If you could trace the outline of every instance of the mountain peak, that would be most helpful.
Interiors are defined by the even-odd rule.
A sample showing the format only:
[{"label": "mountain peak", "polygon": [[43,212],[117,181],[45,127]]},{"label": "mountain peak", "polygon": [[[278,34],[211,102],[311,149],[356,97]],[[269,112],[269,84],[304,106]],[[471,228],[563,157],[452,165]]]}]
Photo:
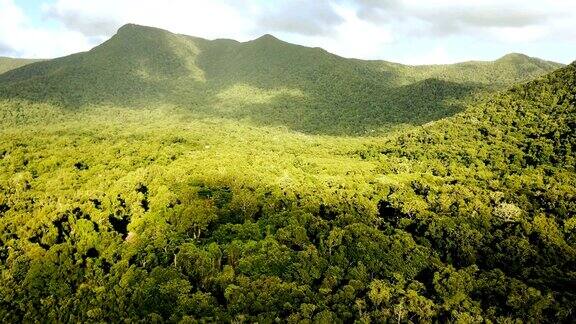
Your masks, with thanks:
[{"label": "mountain peak", "polygon": [[117,33],[125,32],[127,31],[144,28],[146,27],[132,23],[128,23],[123,25],[117,30]]},{"label": "mountain peak", "polygon": [[503,56],[502,58],[528,58],[530,57],[526,55],[521,53],[513,52],[511,53],[509,53]]},{"label": "mountain peak", "polygon": [[523,61],[532,60],[533,58],[524,54],[520,53],[509,53],[496,60],[497,61]]},{"label": "mountain peak", "polygon": [[122,26],[118,29],[116,34],[118,35],[125,34],[129,34],[141,32],[159,32],[170,33],[167,31],[159,28],[147,26],[140,25],[132,23],[127,23]]},{"label": "mountain peak", "polygon": [[261,36],[258,38],[254,40],[256,41],[280,41],[279,39],[274,36],[270,34],[265,34]]}]

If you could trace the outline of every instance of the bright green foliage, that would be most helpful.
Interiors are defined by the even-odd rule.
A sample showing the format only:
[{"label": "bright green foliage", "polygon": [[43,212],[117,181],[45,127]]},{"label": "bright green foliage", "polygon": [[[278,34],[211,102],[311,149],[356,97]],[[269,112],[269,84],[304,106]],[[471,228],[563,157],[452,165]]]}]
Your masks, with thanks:
[{"label": "bright green foliage", "polygon": [[[183,105],[162,101],[159,90],[144,107],[116,104],[126,98],[107,93],[107,106],[80,91],[65,99],[86,101],[86,105],[70,106],[45,102],[39,98],[0,100],[0,318],[7,322],[115,322],[119,321],[216,322],[445,322],[469,323],[494,322],[570,322],[574,320],[576,271],[576,176],[574,152],[576,144],[576,65],[570,65],[536,80],[478,100],[460,114],[422,126],[377,137],[341,137],[298,133],[286,127],[263,127],[234,118],[199,117]],[[253,109],[278,94],[285,98],[310,96],[311,90],[295,88],[287,80],[281,87],[265,88],[280,76],[267,69],[268,80],[239,83],[237,78],[248,78],[254,70],[238,64],[238,74],[230,75],[230,86],[217,93],[222,102],[213,102],[205,108],[235,111],[232,100]],[[224,74],[216,76],[176,58],[172,50],[158,56],[177,65],[150,68],[145,74],[167,76],[163,82],[184,78],[193,83],[227,82]],[[234,51],[239,42],[197,40],[214,46],[231,47],[222,53],[240,59],[266,51],[266,47],[243,54]],[[48,66],[35,64],[5,75],[24,88],[33,85],[19,74]],[[187,59],[205,44],[178,53]],[[132,77],[103,70],[130,84]],[[283,58],[281,51],[270,53],[270,60]],[[149,52],[141,51],[141,60],[152,59]],[[254,42],[279,42],[267,36]],[[71,65],[60,63],[64,72]],[[74,60],[91,57],[78,54]]]},{"label": "bright green foliage", "polygon": [[342,58],[318,48],[308,48],[287,43],[268,35],[243,43],[230,40],[208,40],[175,34],[159,29],[127,24],[111,39],[90,51],[27,66],[0,76],[0,97],[20,98],[40,102],[51,101],[75,110],[80,105],[102,103],[118,106],[149,107],[159,103],[175,105],[201,118],[212,118],[216,117],[247,120],[256,125],[286,126],[294,130],[315,134],[370,134],[383,133],[409,125],[418,125],[452,115],[462,110],[465,101],[470,100],[479,92],[505,88],[513,83],[527,81],[562,66],[558,64],[515,54],[509,55],[493,62],[473,62],[451,65],[423,66],[408,66],[380,61],[366,61]]}]

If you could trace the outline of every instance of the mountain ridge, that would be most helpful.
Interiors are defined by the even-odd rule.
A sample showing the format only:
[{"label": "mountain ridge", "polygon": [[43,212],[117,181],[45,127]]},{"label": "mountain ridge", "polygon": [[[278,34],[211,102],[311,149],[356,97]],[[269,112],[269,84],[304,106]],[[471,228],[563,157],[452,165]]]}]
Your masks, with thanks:
[{"label": "mountain ridge", "polygon": [[[52,102],[72,108],[93,104],[107,104],[132,107],[157,104],[169,104],[179,106],[204,116],[245,119],[259,125],[283,125],[295,130],[311,133],[342,134],[358,134],[405,125],[417,125],[442,118],[463,110],[465,101],[482,92],[504,89],[516,83],[529,80],[558,68],[563,65],[527,57],[488,62],[472,62],[449,65],[411,66],[383,61],[368,61],[344,58],[321,49],[288,43],[268,34],[247,42],[239,42],[225,39],[211,40],[173,33],[159,28],[128,24],[123,26],[110,39],[86,52],[24,66],[0,75],[0,98],[17,98],[41,102]],[[240,100],[245,97],[266,97],[266,100]]]},{"label": "mountain ridge", "polygon": [[2,74],[8,71],[16,69],[23,66],[37,62],[46,61],[43,59],[38,59],[20,58],[16,58],[0,56],[0,74]]},{"label": "mountain ridge", "polygon": [[[485,62],[487,63],[499,61],[508,58],[516,58],[520,57],[524,59],[542,61],[562,66],[568,65],[536,57],[530,56],[523,53],[515,52],[509,52],[493,60],[471,60],[440,64],[408,64],[391,61],[384,59],[363,59],[351,57],[345,57],[331,52],[319,47],[313,46],[309,46],[287,42],[269,33],[266,33],[253,39],[245,41],[240,41],[228,38],[218,38],[210,39],[186,34],[176,33],[179,35],[209,42],[230,41],[241,44],[254,42],[259,40],[264,41],[275,41],[292,45],[299,46],[311,49],[320,49],[338,57],[345,59],[357,60],[367,62],[380,62],[396,64],[407,66],[412,66],[453,65],[467,63],[476,63]],[[128,23],[118,28],[117,33],[128,30],[135,30],[144,29],[162,31],[168,31],[161,28],[142,25],[132,23]]]}]

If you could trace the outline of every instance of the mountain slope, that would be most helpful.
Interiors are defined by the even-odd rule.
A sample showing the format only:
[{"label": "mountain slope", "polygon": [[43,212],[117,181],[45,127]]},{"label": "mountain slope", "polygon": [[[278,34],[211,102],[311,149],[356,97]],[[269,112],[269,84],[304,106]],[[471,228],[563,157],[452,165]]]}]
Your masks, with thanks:
[{"label": "mountain slope", "polygon": [[76,105],[106,102],[132,104],[138,98],[152,98],[170,91],[166,81],[184,77],[194,80],[194,71],[187,64],[187,60],[194,55],[194,49],[191,43],[187,43],[182,46],[178,42],[179,36],[153,28],[125,26],[111,39],[89,51],[30,65],[3,75],[0,79],[4,93],[8,96],[14,94],[27,99],[41,101],[45,100],[58,102],[68,105]]},{"label": "mountain slope", "polygon": [[44,60],[36,59],[20,59],[5,57],[0,57],[0,74],[4,73],[11,70],[36,62],[42,61]]},{"label": "mountain slope", "polygon": [[[576,62],[558,70],[524,84],[517,85],[504,92],[491,96],[478,102],[465,112],[451,118],[435,122],[417,131],[401,135],[402,141],[418,142],[444,143],[446,150],[442,153],[460,154],[472,148],[485,147],[499,150],[503,146],[515,147],[523,151],[520,157],[506,157],[520,164],[519,168],[534,167],[544,163],[552,165],[561,165],[568,168],[574,168],[573,160],[576,126]],[[495,152],[487,161],[501,160],[497,155],[503,156],[504,151]],[[438,146],[430,144],[435,149],[429,152],[439,153]],[[403,154],[410,154],[409,150],[402,149]],[[428,144],[419,144],[425,149]],[[464,138],[464,142],[457,139]],[[427,138],[431,136],[439,138]]]},{"label": "mountain slope", "polygon": [[[576,62],[552,73],[483,100],[463,113],[390,138],[383,143],[373,144],[355,153],[364,159],[383,162],[383,178],[401,177],[409,180],[391,190],[385,210],[390,222],[410,232],[418,241],[429,242],[440,252],[441,259],[458,267],[472,266],[479,270],[478,278],[487,278],[499,272],[501,278],[482,288],[474,288],[484,307],[491,307],[501,313],[512,312],[523,306],[506,304],[506,292],[515,288],[506,287],[506,277],[522,282],[538,290],[538,294],[558,301],[549,305],[541,320],[553,322],[552,317],[574,316],[559,309],[574,309],[576,298],[573,292],[576,285],[574,266],[576,262],[576,158]],[[410,169],[398,167],[403,161],[412,161]]]},{"label": "mountain slope", "polygon": [[494,61],[472,61],[446,65],[426,65],[414,66],[396,65],[385,62],[380,63],[384,70],[396,68],[400,74],[406,75],[408,80],[412,79],[417,80],[423,78],[431,78],[462,83],[473,83],[495,89],[530,80],[561,67],[564,65],[557,63],[543,60],[516,53],[512,53],[504,56]]},{"label": "mountain slope", "polygon": [[254,123],[264,125],[282,125],[296,130],[314,133],[345,134],[362,134],[379,128],[384,130],[403,124],[421,124],[451,115],[461,110],[463,101],[479,91],[502,89],[514,83],[528,80],[562,66],[522,56],[506,57],[491,63],[477,62],[440,66],[420,66],[414,67],[379,61],[366,61],[342,58],[318,48],[309,48],[283,42],[269,35],[244,43],[228,40],[208,40],[175,34],[159,29],[134,25],[125,25],[108,41],[87,52],[22,67],[0,76],[0,97],[17,97],[40,102],[47,101],[59,103],[69,107],[104,103],[121,106],[148,106],[156,104],[173,104],[202,116],[247,119]]}]

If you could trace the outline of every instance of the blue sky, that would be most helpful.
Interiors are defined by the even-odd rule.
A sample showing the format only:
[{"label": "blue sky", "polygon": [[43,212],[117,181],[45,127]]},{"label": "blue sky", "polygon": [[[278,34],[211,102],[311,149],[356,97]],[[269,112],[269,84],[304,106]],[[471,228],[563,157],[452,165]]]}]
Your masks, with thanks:
[{"label": "blue sky", "polygon": [[380,59],[409,64],[429,64],[450,63],[469,60],[492,60],[512,51],[564,63],[576,61],[576,1],[568,0],[539,1],[535,0],[430,0],[426,1],[402,0],[198,0],[0,0],[0,56],[50,58],[87,50],[111,37],[121,25],[129,22],[158,27],[181,33],[208,38],[230,38],[246,41],[267,33],[289,42],[310,46],[318,46],[338,55],[366,59]]}]

